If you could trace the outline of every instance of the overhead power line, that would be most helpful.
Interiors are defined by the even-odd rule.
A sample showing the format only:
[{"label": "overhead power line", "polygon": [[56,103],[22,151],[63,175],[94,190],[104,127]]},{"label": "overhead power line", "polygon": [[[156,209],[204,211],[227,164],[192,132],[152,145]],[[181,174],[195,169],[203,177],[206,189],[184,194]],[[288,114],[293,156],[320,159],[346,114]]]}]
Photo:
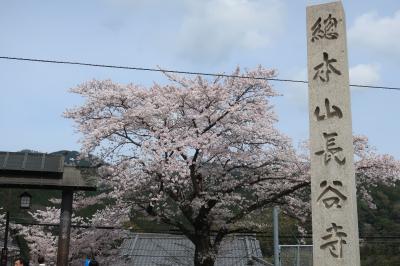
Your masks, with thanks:
[{"label": "overhead power line", "polygon": [[[117,230],[128,230],[128,229],[121,227],[110,226],[94,225],[87,225],[71,224],[71,227],[74,228],[98,229]],[[29,226],[35,226],[33,225],[40,226],[54,227],[58,227],[61,225],[59,224],[53,223],[49,223],[31,222],[14,222],[15,224]]]},{"label": "overhead power line", "polygon": [[[184,71],[163,69],[136,67],[125,66],[113,65],[99,64],[79,62],[68,61],[52,60],[39,59],[31,58],[11,57],[5,56],[0,56],[0,59],[8,60],[23,61],[35,62],[42,63],[65,64],[70,65],[74,65],[106,68],[121,69],[130,70],[143,71],[158,72],[179,74],[196,75],[206,76],[225,77],[251,79],[267,80],[272,81],[283,82],[300,83],[307,84],[309,81],[301,80],[288,79],[270,78],[258,77],[244,76],[224,74],[210,73],[200,72]],[[353,87],[368,88],[382,89],[391,90],[400,90],[400,87],[377,86],[367,85],[350,84],[349,86]]]},{"label": "overhead power line", "polygon": [[[178,230],[149,230],[134,228],[127,228],[115,226],[103,225],[87,225],[71,224],[72,229],[73,228],[98,229],[113,230],[130,230],[135,233],[150,233],[163,234],[182,235],[182,232]],[[395,234],[388,235],[368,234],[364,234],[361,232],[359,236],[363,241],[380,240],[400,240],[400,235],[395,232]],[[238,235],[255,237],[260,238],[272,238],[273,236],[268,232],[256,231],[246,230],[248,231],[237,232]],[[15,224],[29,226],[59,227],[61,225],[57,223],[46,223],[26,221],[17,221],[13,223]],[[279,237],[283,239],[287,239],[300,238],[308,239],[312,238],[312,234],[308,234],[306,235],[280,235]]]}]

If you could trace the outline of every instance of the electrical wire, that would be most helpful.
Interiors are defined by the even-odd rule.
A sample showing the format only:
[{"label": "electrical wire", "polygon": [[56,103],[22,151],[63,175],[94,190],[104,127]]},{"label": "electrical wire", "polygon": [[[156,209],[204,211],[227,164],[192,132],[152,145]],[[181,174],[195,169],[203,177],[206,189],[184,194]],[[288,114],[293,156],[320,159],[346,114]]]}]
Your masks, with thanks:
[{"label": "electrical wire", "polygon": [[[371,240],[400,240],[400,235],[394,234],[390,235],[366,235],[361,233],[359,236],[360,239],[363,239],[368,242]],[[83,225],[71,224],[71,228],[91,228],[95,229],[116,230],[133,230],[129,228],[117,227],[113,226],[89,225]],[[248,236],[260,238],[271,238],[274,237],[270,234],[265,232],[249,231],[244,231],[237,233],[241,236]],[[179,230],[153,230],[151,231],[147,230],[133,229],[135,233],[153,233],[164,234],[183,235]],[[54,227],[58,227],[60,224],[52,223],[48,223],[30,222],[20,221],[18,222],[12,222],[15,224],[33,226],[31,225]],[[296,235],[295,238],[300,238],[311,239],[313,235]],[[279,237],[283,239],[293,239],[293,235],[280,235]]]},{"label": "electrical wire", "polygon": [[[82,66],[97,67],[119,69],[142,71],[158,72],[178,74],[209,76],[220,77],[241,78],[248,79],[265,80],[281,82],[286,82],[307,84],[309,81],[301,80],[288,79],[270,78],[258,77],[244,76],[223,74],[199,72],[185,71],[152,68],[136,67],[113,65],[99,64],[79,62],[69,61],[51,60],[31,58],[14,57],[4,56],[0,56],[0,59],[9,60],[34,62],[43,63],[63,64],[70,65],[77,65]],[[400,90],[400,87],[376,86],[368,85],[350,84],[349,86],[353,87],[366,88],[370,88],[390,90]]]}]

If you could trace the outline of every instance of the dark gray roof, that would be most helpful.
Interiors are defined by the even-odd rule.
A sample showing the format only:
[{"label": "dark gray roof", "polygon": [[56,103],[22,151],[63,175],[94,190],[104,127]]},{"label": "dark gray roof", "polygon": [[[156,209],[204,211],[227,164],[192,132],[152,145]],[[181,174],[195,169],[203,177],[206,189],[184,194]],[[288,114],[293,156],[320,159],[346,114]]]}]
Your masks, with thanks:
[{"label": "dark gray roof", "polygon": [[[133,238],[125,239],[120,248],[120,254],[124,261],[118,265],[129,265],[152,266],[160,265],[167,266],[190,266],[194,265],[193,259],[194,253],[194,245],[185,236],[177,235],[140,233],[132,235]],[[259,242],[255,237],[249,236],[243,236],[237,235],[228,237],[222,242],[219,251],[216,262],[216,266],[232,266],[263,265],[252,259],[253,256],[257,258],[262,258]]]},{"label": "dark gray roof", "polygon": [[51,155],[43,153],[14,152],[0,152],[0,172],[13,173],[40,173],[43,175],[51,177],[60,178],[62,177],[63,168],[64,164],[64,157],[59,155]]},{"label": "dark gray roof", "polygon": [[64,163],[64,157],[60,155],[52,155],[40,153],[5,152],[0,152],[0,187],[25,188],[52,189],[92,190],[96,190],[96,169],[87,167],[65,166]]},{"label": "dark gray roof", "polygon": [[96,190],[96,177],[92,169],[80,168],[72,166],[64,166],[64,171],[61,179],[57,179],[53,178],[47,178],[46,176],[36,175],[27,175],[23,177],[11,177],[0,173],[0,187],[26,188],[49,189],[59,189],[86,190],[90,191]]}]

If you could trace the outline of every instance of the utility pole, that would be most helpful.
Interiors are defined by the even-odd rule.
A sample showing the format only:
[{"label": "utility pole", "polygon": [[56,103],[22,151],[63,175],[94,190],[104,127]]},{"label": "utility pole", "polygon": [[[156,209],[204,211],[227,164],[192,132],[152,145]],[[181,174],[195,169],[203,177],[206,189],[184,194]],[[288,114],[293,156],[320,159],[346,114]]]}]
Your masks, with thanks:
[{"label": "utility pole", "polygon": [[273,229],[274,247],[274,266],[280,266],[280,260],[279,255],[280,257],[279,250],[279,221],[278,217],[279,211],[279,207],[275,206],[273,208]]}]

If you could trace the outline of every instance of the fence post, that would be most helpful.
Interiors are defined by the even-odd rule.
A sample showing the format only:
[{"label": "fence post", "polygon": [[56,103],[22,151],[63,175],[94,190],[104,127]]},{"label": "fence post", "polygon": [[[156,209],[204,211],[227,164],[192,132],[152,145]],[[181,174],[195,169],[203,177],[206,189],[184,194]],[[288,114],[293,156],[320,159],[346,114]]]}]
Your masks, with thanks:
[{"label": "fence post", "polygon": [[297,266],[300,266],[300,245],[298,242],[297,249],[297,256],[296,260],[297,262]]}]

